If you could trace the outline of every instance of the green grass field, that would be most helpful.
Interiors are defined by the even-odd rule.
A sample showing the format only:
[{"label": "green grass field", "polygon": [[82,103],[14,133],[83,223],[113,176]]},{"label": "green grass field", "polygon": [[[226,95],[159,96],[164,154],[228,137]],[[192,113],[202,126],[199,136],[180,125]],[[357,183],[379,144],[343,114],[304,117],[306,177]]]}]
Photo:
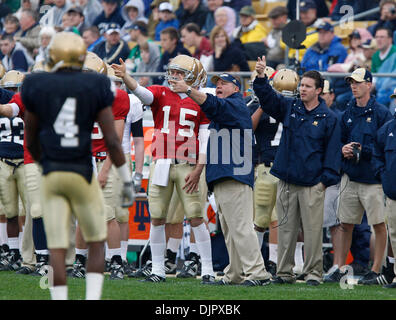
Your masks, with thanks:
[{"label": "green grass field", "polygon": [[[261,287],[228,286],[222,287],[201,285],[199,279],[180,279],[168,277],[165,283],[153,284],[139,282],[135,279],[126,279],[122,281],[109,280],[107,275],[104,283],[102,300],[392,300],[396,299],[396,290],[385,289],[380,286],[366,286],[356,285],[351,289],[341,289],[339,284],[323,284],[317,287],[309,287],[304,283],[297,283],[293,285],[272,285]],[[0,300],[50,300],[49,289],[40,289],[40,278],[27,275],[18,275],[13,272],[0,272]],[[69,294],[69,300],[85,300],[85,280],[68,278]]]}]

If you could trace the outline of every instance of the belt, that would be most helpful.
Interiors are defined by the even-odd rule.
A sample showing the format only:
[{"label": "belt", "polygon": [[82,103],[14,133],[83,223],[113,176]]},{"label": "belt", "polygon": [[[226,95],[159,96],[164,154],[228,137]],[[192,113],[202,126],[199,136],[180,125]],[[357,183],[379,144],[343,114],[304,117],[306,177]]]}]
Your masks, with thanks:
[{"label": "belt", "polygon": [[107,159],[105,158],[99,158],[95,157],[95,162],[100,163],[98,162],[103,162]]},{"label": "belt", "polygon": [[15,170],[21,166],[24,162],[22,159],[21,162],[15,163],[12,162],[5,158],[0,158],[0,162],[1,161],[13,167],[14,167],[13,172],[14,174],[15,172]]}]

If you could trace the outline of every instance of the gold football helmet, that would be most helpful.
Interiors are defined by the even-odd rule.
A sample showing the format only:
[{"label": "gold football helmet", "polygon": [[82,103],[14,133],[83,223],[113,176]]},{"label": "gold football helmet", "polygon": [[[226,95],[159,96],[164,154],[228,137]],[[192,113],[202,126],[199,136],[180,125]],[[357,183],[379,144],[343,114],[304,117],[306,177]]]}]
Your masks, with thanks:
[{"label": "gold football helmet", "polygon": [[273,88],[279,93],[285,96],[287,96],[292,97],[297,95],[297,90],[299,82],[299,78],[298,74],[294,71],[290,69],[280,69],[275,75],[273,78]]},{"label": "gold football helmet", "polygon": [[44,61],[40,61],[34,64],[31,72],[33,73],[42,72],[49,72],[50,70],[47,65],[46,65]]},{"label": "gold football helmet", "polygon": [[1,87],[4,88],[20,88],[25,77],[25,76],[22,72],[14,70],[10,70],[5,74],[1,80]]},{"label": "gold football helmet", "polygon": [[96,72],[102,74],[107,75],[108,69],[105,62],[95,54],[93,53],[88,53],[85,59],[85,61],[83,67],[83,71]]},{"label": "gold football helmet", "polygon": [[194,58],[196,63],[197,63],[198,69],[198,75],[197,79],[198,85],[193,84],[195,85],[192,86],[206,87],[207,79],[207,75],[206,71],[201,62],[199,59]]},{"label": "gold football helmet", "polygon": [[59,32],[54,35],[48,48],[48,55],[46,63],[51,71],[56,71],[61,68],[67,68],[80,69],[84,66],[85,57],[87,53],[85,44],[82,38],[76,34],[71,32]]},{"label": "gold football helmet", "polygon": [[0,79],[5,75],[6,71],[3,65],[0,63]]},{"label": "gold football helmet", "polygon": [[172,80],[170,73],[171,70],[176,70],[184,72],[184,81],[190,86],[199,86],[199,82],[198,77],[199,73],[198,69],[198,65],[195,59],[189,56],[185,55],[179,55],[169,61],[168,68],[166,74],[166,80]]}]

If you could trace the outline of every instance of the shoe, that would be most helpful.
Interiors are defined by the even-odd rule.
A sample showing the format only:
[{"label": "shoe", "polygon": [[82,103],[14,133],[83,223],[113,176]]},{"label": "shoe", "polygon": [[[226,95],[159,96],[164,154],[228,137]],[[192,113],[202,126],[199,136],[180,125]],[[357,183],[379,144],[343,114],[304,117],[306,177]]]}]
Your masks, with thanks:
[{"label": "shoe", "polygon": [[34,276],[44,276],[48,274],[48,267],[49,255],[45,255],[37,254],[36,257],[37,262],[35,267],[35,271],[31,274]]},{"label": "shoe", "polygon": [[196,261],[192,260],[186,260],[183,265],[181,272],[175,277],[180,278],[194,278],[197,276],[198,272],[198,265]]},{"label": "shoe", "polygon": [[393,282],[389,284],[383,286],[383,288],[391,289],[396,288],[396,282]]},{"label": "shoe", "polygon": [[202,276],[202,279],[201,284],[214,284],[215,280],[215,277],[211,275],[207,274],[209,275],[206,275]]},{"label": "shoe", "polygon": [[211,283],[206,283],[206,284],[218,286],[227,286],[232,284],[228,282],[223,279],[225,278],[218,280],[220,281],[209,282]]},{"label": "shoe", "polygon": [[131,274],[132,272],[136,271],[133,266],[126,261],[124,259],[123,263],[124,273],[127,275]]},{"label": "shoe", "polygon": [[312,286],[319,286],[320,284],[321,283],[317,280],[311,279],[309,280],[307,280],[306,283],[307,285]]},{"label": "shoe", "polygon": [[0,263],[0,271],[16,271],[20,269],[22,264],[22,258],[18,250],[11,249],[9,252]]},{"label": "shoe", "polygon": [[272,261],[268,260],[268,262],[266,264],[266,269],[274,278],[276,275],[277,267],[276,263],[275,263]]},{"label": "shoe", "polygon": [[338,268],[332,272],[325,275],[323,281],[326,283],[339,283],[341,279],[347,273],[342,273],[340,269]]},{"label": "shoe", "polygon": [[296,277],[296,281],[305,281],[305,278],[306,274],[302,273]]},{"label": "shoe", "polygon": [[76,260],[73,266],[73,270],[71,274],[71,277],[78,278],[85,278],[86,272],[85,264],[86,262],[86,257],[82,256],[84,255],[77,254],[76,256]]},{"label": "shoe", "polygon": [[110,268],[110,280],[123,280],[124,278],[124,270],[121,258],[119,255],[117,255],[112,257]]},{"label": "shoe", "polygon": [[294,284],[295,282],[295,280],[293,279],[286,279],[282,278],[279,276],[275,276],[271,282],[271,283],[276,284]]},{"label": "shoe", "polygon": [[176,274],[177,264],[175,263],[176,261],[176,253],[171,251],[170,249],[167,249],[167,251],[165,259],[165,264],[164,262],[165,268],[165,274]]},{"label": "shoe", "polygon": [[386,266],[382,266],[381,274],[380,274],[376,277],[370,280],[366,280],[363,284],[368,285],[386,285],[391,284],[393,280],[395,277],[394,268],[394,264],[389,262],[387,257]]},{"label": "shoe", "polygon": [[260,280],[251,280],[247,279],[240,285],[245,286],[265,286],[271,284],[271,280],[270,279]]},{"label": "shoe", "polygon": [[69,264],[67,267],[66,265],[66,276],[68,277],[72,277],[73,269],[73,265],[70,266]]},{"label": "shoe", "polygon": [[356,262],[352,262],[352,263],[348,265],[351,266],[353,270],[353,274],[362,276],[369,272],[370,270],[366,267]]},{"label": "shoe", "polygon": [[164,282],[166,281],[166,278],[155,274],[152,274],[150,275],[145,279],[139,281],[144,282],[151,282],[155,283]]},{"label": "shoe", "polygon": [[220,271],[215,274],[220,277],[221,277],[225,275],[226,274],[222,271]]},{"label": "shoe", "polygon": [[379,276],[379,274],[373,271],[369,271],[369,272],[365,274],[362,278],[358,280],[358,284],[365,284],[369,281],[375,279]]},{"label": "shoe", "polygon": [[128,273],[128,277],[135,278],[142,278],[147,277],[151,274],[152,268],[152,264],[151,260],[147,260],[147,261],[144,267],[135,271],[134,271],[129,274]]},{"label": "shoe", "polygon": [[16,274],[23,274],[25,275],[33,273],[34,270],[31,268],[27,266],[22,266],[17,272],[16,270]]}]

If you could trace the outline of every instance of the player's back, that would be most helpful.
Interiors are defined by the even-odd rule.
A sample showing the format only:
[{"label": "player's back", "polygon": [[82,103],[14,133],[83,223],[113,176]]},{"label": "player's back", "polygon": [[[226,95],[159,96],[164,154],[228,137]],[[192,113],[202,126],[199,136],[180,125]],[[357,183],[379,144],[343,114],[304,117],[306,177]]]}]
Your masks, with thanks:
[{"label": "player's back", "polygon": [[81,171],[77,168],[82,166],[85,173],[92,168],[91,157],[91,134],[94,122],[99,111],[106,107],[111,106],[114,96],[109,79],[102,75],[90,73],[72,72],[59,72],[55,73],[39,73],[30,75],[25,79],[22,89],[22,98],[27,110],[35,114],[39,119],[39,137],[42,150],[42,157],[40,161],[43,166],[43,174],[52,171]]}]

